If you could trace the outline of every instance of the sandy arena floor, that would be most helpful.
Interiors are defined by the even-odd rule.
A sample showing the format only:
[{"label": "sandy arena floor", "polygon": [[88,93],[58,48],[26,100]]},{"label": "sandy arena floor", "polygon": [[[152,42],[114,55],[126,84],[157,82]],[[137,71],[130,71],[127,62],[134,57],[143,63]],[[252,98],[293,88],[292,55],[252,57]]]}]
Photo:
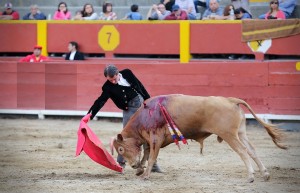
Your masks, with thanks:
[{"label": "sandy arena floor", "polygon": [[[120,174],[95,163],[83,152],[79,157],[75,157],[75,152],[77,141],[77,132],[80,119],[48,119],[44,120],[30,119],[0,119],[0,120],[2,126],[0,130],[0,192],[7,193],[14,192],[19,193],[76,192],[80,193],[97,192],[104,193],[108,192],[141,193],[166,193],[170,192],[175,193],[179,192],[192,193],[233,193],[237,192],[244,193],[285,193],[289,192],[300,193],[300,132],[287,132],[286,144],[290,147],[287,151],[279,149],[275,146],[266,132],[262,127],[248,126],[248,137],[255,147],[259,156],[271,174],[271,180],[265,183],[255,165],[256,174],[254,183],[247,183],[247,174],[245,166],[237,154],[225,143],[218,143],[214,134],[205,141],[204,156],[200,155],[200,148],[198,143],[189,141],[189,146],[183,146],[180,151],[174,143],[160,151],[158,162],[164,172],[163,174],[153,173],[149,180],[145,181],[135,176],[135,171],[127,166],[124,174]],[[122,123],[103,120],[101,121],[91,121],[89,125],[109,150],[109,138],[114,136],[122,130]]]}]

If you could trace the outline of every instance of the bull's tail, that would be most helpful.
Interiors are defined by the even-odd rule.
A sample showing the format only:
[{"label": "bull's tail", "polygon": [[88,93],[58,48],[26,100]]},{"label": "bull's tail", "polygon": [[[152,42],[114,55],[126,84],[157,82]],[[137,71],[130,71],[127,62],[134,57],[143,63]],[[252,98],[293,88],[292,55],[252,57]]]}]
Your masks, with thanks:
[{"label": "bull's tail", "polygon": [[258,117],[257,117],[255,113],[249,105],[243,100],[236,98],[234,98],[230,97],[229,100],[237,104],[241,104],[245,106],[251,113],[258,122],[266,129],[268,133],[271,137],[276,146],[282,149],[287,149],[287,146],[280,144],[282,141],[284,137],[284,134],[282,130],[277,127],[277,126],[273,124],[269,124],[265,122]]}]

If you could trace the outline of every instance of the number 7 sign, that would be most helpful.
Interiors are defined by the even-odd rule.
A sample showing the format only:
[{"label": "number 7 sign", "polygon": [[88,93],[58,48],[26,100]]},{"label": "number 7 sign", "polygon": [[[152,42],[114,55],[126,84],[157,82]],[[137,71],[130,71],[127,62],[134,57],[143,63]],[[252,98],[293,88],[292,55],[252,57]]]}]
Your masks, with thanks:
[{"label": "number 7 sign", "polygon": [[111,51],[115,50],[118,46],[120,42],[120,35],[118,31],[115,27],[114,25],[105,25],[99,30],[98,35],[98,43],[101,48],[105,51]]}]

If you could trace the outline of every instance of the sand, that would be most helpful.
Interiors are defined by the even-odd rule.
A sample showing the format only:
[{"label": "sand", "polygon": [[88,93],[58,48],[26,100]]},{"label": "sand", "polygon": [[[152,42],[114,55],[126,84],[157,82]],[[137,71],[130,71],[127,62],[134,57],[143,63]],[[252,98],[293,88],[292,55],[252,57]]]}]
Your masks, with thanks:
[{"label": "sand", "polygon": [[[200,147],[198,143],[190,141],[188,146],[181,145],[182,149],[180,151],[174,143],[160,150],[158,162],[164,173],[152,173],[149,180],[143,180],[135,175],[135,170],[127,166],[124,175],[110,170],[94,162],[84,153],[77,157],[75,155],[77,140],[77,132],[80,119],[56,119],[50,118],[43,120],[23,118],[1,118],[0,120],[2,126],[0,130],[0,192],[11,193],[9,192],[23,193],[69,192],[76,193],[99,192],[104,193],[108,192],[145,193],[165,192],[206,193],[231,193],[238,192],[245,193],[252,192],[263,193],[267,192],[274,193],[300,192],[300,132],[294,131],[286,132],[287,136],[286,143],[290,150],[283,150],[276,147],[266,132],[264,128],[253,125],[248,126],[247,130],[249,139],[256,148],[257,153],[267,168],[271,176],[270,180],[265,182],[260,174],[256,165],[254,167],[256,172],[254,183],[248,183],[246,167],[238,155],[224,142],[218,143],[215,134],[205,140],[204,155],[200,155]],[[108,150],[110,138],[121,131],[123,125],[118,121],[106,120],[90,121],[89,125],[101,140]]]}]

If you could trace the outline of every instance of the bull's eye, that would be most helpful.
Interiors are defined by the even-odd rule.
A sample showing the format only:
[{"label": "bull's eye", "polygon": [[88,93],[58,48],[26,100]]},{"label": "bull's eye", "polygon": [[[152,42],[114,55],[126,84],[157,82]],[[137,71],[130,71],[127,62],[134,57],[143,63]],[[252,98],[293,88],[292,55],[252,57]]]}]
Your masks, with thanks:
[{"label": "bull's eye", "polygon": [[124,154],[124,149],[121,145],[119,148],[118,146],[118,150],[119,154],[122,154],[120,155]]}]

